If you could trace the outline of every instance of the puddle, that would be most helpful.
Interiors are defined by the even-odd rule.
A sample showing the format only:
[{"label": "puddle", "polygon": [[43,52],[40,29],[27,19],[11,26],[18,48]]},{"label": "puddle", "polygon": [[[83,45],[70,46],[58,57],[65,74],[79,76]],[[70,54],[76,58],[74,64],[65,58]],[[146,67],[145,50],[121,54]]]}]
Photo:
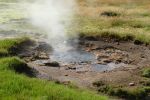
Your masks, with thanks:
[{"label": "puddle", "polygon": [[110,63],[106,65],[98,64],[92,65],[91,69],[92,71],[101,72],[106,71],[110,71],[116,68],[123,67],[126,65],[124,63],[116,64],[114,63]]},{"label": "puddle", "polygon": [[[41,53],[37,53],[36,57],[44,57],[44,59],[36,58],[35,61],[31,61],[35,64],[40,66],[44,66],[55,67],[49,64],[52,63],[57,63],[59,64],[59,68],[63,70],[69,70],[79,72],[100,72],[109,71],[113,70],[117,68],[126,66],[129,63],[125,63],[126,61],[127,60],[123,60],[128,57],[126,53],[123,51],[116,49],[109,48],[104,50],[98,50],[94,51],[94,50],[89,52],[85,50],[86,48],[80,46],[80,48],[69,46],[67,46],[67,48],[63,45],[59,46],[58,44],[56,50],[52,49],[51,49],[49,53],[47,54],[44,52],[46,51],[41,51]],[[44,45],[42,44],[41,44],[42,46]],[[48,48],[50,47],[45,47]],[[45,58],[46,55],[46,59]],[[50,65],[47,65],[48,64]]]},{"label": "puddle", "polygon": [[94,54],[87,52],[83,50],[78,50],[80,49],[76,50],[70,50],[66,52],[54,52],[50,55],[50,59],[53,61],[56,61],[61,63],[74,64],[78,64],[91,63],[96,61]]},{"label": "puddle", "polygon": [[89,52],[87,52],[81,49],[72,49],[74,50],[69,50],[66,52],[56,52],[56,51],[51,54],[50,57],[51,61],[56,61],[62,65],[72,66],[73,67],[69,68],[69,70],[73,70],[79,72],[93,71],[98,72],[110,71],[116,68],[122,67],[126,64],[122,63],[117,64],[113,63],[108,63],[104,65],[105,64],[99,64],[95,63],[97,62],[97,60],[94,54],[93,54]]}]

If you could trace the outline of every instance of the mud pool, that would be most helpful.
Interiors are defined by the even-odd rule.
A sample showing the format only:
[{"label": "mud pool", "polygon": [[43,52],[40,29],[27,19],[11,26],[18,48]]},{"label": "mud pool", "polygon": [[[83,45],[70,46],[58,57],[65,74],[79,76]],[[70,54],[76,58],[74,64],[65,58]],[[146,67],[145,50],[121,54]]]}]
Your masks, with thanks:
[{"label": "mud pool", "polygon": [[[122,62],[118,63],[117,63],[112,60],[111,60],[108,62],[102,63],[98,63],[103,59],[104,59],[103,57],[98,59],[97,58],[97,57],[94,52],[94,51],[89,52],[84,49],[86,48],[68,48],[70,49],[59,51],[52,51],[47,54],[43,53],[42,55],[47,56],[49,57],[45,57],[48,59],[34,59],[36,60],[32,62],[36,65],[44,66],[48,66],[46,65],[49,64],[48,67],[57,67],[52,65],[54,64],[51,63],[55,63],[54,62],[59,64],[58,69],[67,70],[71,70],[77,72],[103,72],[110,71],[116,68],[123,67],[126,65],[126,64]],[[41,55],[42,54],[38,55],[41,56]]]}]

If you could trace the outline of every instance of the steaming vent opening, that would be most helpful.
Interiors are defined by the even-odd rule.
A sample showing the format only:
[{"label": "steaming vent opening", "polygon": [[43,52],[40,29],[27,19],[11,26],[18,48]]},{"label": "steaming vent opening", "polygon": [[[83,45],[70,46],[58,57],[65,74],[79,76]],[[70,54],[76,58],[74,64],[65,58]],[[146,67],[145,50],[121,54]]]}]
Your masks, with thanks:
[{"label": "steaming vent opening", "polygon": [[[96,51],[92,51],[90,52],[86,51],[84,46],[80,46],[77,44],[71,41],[65,41],[61,43],[59,43],[57,44],[55,50],[52,51],[49,56],[51,61],[53,62],[57,62],[62,66],[69,67],[68,71],[69,70],[84,71],[94,71],[98,72],[109,71],[113,70],[113,69],[125,66],[125,64],[121,62],[119,63],[117,63],[112,60],[107,62],[107,61],[109,58],[109,57],[110,56],[117,52],[121,53],[122,52],[118,50],[114,51],[110,49],[98,52]],[[104,59],[103,57],[97,58],[97,57],[95,53],[99,54],[100,52],[104,54],[105,56],[108,56],[108,57],[108,59],[106,59],[106,61],[102,62]],[[110,55],[107,54],[107,51],[109,51],[110,51]]]}]

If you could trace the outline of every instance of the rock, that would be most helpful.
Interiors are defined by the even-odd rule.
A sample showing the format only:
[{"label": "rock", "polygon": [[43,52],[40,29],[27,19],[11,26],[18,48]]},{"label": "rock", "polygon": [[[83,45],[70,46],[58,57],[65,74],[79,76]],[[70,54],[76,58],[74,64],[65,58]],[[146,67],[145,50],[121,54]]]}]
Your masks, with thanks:
[{"label": "rock", "polygon": [[139,40],[136,40],[135,39],[134,44],[139,45],[143,44],[144,43]]},{"label": "rock", "polygon": [[89,48],[84,51],[89,52],[92,50]]},{"label": "rock", "polygon": [[106,63],[111,63],[113,61],[109,59],[103,59],[103,62]]},{"label": "rock", "polygon": [[103,64],[103,62],[99,61],[97,62],[95,63],[97,64]]},{"label": "rock", "polygon": [[44,59],[49,59],[49,57],[46,53],[42,52],[39,54],[39,58]]},{"label": "rock", "polygon": [[135,86],[135,84],[136,83],[133,82],[129,83],[129,86]]},{"label": "rock", "polygon": [[68,74],[63,75],[66,76],[68,76]]},{"label": "rock", "polygon": [[68,67],[69,70],[76,70],[78,68],[74,67]]},{"label": "rock", "polygon": [[144,54],[141,54],[140,56],[141,58],[145,58]]},{"label": "rock", "polygon": [[104,16],[111,17],[120,16],[120,13],[119,13],[112,11],[105,11],[101,13],[100,16]]},{"label": "rock", "polygon": [[49,62],[43,63],[47,66],[51,66],[56,67],[60,67],[59,63],[55,61],[51,62]]},{"label": "rock", "polygon": [[43,52],[36,52],[35,55],[35,57],[33,58],[38,59],[49,59],[49,55],[47,53]]},{"label": "rock", "polygon": [[39,44],[37,48],[36,46],[36,50],[44,52],[48,52],[52,50],[52,47],[48,44],[45,42],[39,42]]},{"label": "rock", "polygon": [[90,36],[86,36],[85,39],[91,41],[98,41],[98,37]]}]

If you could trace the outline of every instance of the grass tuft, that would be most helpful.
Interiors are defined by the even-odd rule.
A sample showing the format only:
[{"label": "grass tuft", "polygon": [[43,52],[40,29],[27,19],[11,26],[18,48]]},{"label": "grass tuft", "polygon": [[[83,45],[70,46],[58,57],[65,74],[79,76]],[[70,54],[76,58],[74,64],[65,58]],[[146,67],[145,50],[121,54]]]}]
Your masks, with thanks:
[{"label": "grass tuft", "polygon": [[145,68],[144,70],[143,68],[142,75],[144,77],[150,78],[150,68]]},{"label": "grass tuft", "polygon": [[122,15],[121,14],[114,11],[105,11],[101,13],[102,16],[113,17],[118,16]]}]

